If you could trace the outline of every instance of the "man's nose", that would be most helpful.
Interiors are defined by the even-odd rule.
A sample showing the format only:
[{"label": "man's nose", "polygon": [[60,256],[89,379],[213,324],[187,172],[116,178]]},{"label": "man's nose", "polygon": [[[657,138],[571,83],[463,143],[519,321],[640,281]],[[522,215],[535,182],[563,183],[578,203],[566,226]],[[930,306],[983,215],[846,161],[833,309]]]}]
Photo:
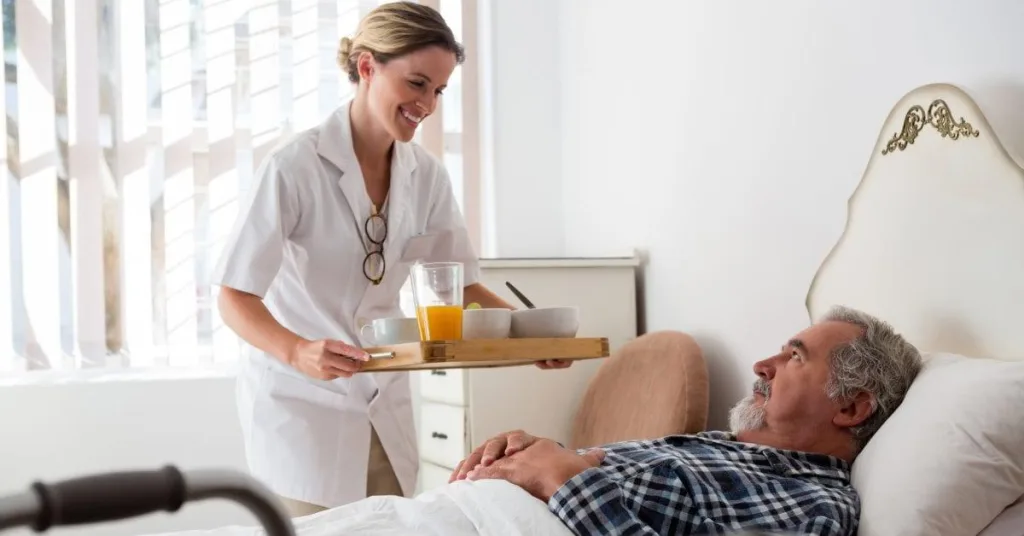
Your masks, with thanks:
[{"label": "man's nose", "polygon": [[769,381],[773,379],[775,374],[775,365],[773,359],[765,359],[755,363],[753,368],[756,375]]}]

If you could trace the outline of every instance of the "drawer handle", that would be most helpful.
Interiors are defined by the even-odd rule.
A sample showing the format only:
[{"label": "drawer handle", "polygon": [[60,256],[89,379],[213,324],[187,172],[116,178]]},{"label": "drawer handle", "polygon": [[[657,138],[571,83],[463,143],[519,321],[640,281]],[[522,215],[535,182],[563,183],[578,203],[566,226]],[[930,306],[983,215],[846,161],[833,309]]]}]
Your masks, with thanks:
[{"label": "drawer handle", "polygon": [[432,370],[431,373],[431,375],[442,376],[446,376],[446,371],[436,370]]},{"label": "drawer handle", "polygon": [[447,434],[436,432],[432,432],[432,437],[435,438],[445,440],[448,438]]}]

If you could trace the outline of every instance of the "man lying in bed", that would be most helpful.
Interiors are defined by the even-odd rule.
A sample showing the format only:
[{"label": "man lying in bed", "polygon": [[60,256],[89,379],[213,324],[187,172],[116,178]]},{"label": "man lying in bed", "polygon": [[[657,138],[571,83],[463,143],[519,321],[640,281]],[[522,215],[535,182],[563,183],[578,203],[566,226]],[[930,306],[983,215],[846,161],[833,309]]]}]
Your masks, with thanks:
[{"label": "man lying in bed", "polygon": [[576,534],[688,534],[751,530],[779,531],[787,534],[852,535],[857,531],[860,501],[850,483],[850,466],[859,451],[899,405],[920,367],[920,353],[887,325],[858,311],[839,308],[786,343],[778,354],[754,364],[757,377],[752,393],[730,410],[731,433],[710,432],[612,444],[581,454],[519,431],[496,437],[477,448],[453,473],[452,480],[504,479],[517,485],[547,504],[548,509]]},{"label": "man lying in bed", "polygon": [[[857,534],[860,501],[850,483],[850,466],[859,451],[899,405],[920,367],[920,353],[882,322],[853,310],[835,309],[825,319],[790,339],[779,353],[756,364],[753,393],[739,402],[730,413],[732,433],[714,432],[617,443],[587,452],[575,452],[550,441],[516,431],[486,441],[459,465],[448,484],[412,497],[376,496],[294,520],[299,535],[520,536],[730,534],[811,534],[823,536]],[[256,529],[228,528],[222,530],[180,533],[175,536],[256,536]]]}]

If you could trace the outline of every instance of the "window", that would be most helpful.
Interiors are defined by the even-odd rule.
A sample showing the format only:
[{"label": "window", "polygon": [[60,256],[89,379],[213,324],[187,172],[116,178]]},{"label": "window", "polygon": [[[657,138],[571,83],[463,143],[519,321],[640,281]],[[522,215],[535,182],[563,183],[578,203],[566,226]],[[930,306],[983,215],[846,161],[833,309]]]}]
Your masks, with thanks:
[{"label": "window", "polygon": [[[0,189],[0,374],[29,370],[140,367],[193,367],[235,361],[239,342],[217,316],[216,289],[208,282],[224,240],[233,226],[238,199],[267,152],[284,137],[317,124],[354,90],[334,63],[338,39],[353,32],[360,18],[383,1],[375,0],[2,0],[5,98],[3,104],[6,151],[0,153],[9,187]],[[463,119],[476,114],[475,58],[454,73],[440,112],[422,125],[418,140],[446,163],[475,240],[478,236],[476,152],[465,150],[474,132]],[[475,41],[475,0],[421,0],[439,9],[471,52]]]}]

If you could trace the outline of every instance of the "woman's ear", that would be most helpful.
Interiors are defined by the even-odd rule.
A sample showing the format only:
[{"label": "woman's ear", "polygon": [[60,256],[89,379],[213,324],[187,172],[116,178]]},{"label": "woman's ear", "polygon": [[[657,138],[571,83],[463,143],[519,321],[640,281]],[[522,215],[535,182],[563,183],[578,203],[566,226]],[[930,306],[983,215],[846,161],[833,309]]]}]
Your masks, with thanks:
[{"label": "woman's ear", "polygon": [[870,417],[874,411],[874,398],[868,393],[863,391],[858,393],[851,399],[845,402],[833,419],[833,423],[839,427],[848,428],[860,425]]},{"label": "woman's ear", "polygon": [[357,70],[361,79],[363,80],[370,81],[375,73],[376,65],[372,53],[364,51],[360,53],[357,59]]}]

